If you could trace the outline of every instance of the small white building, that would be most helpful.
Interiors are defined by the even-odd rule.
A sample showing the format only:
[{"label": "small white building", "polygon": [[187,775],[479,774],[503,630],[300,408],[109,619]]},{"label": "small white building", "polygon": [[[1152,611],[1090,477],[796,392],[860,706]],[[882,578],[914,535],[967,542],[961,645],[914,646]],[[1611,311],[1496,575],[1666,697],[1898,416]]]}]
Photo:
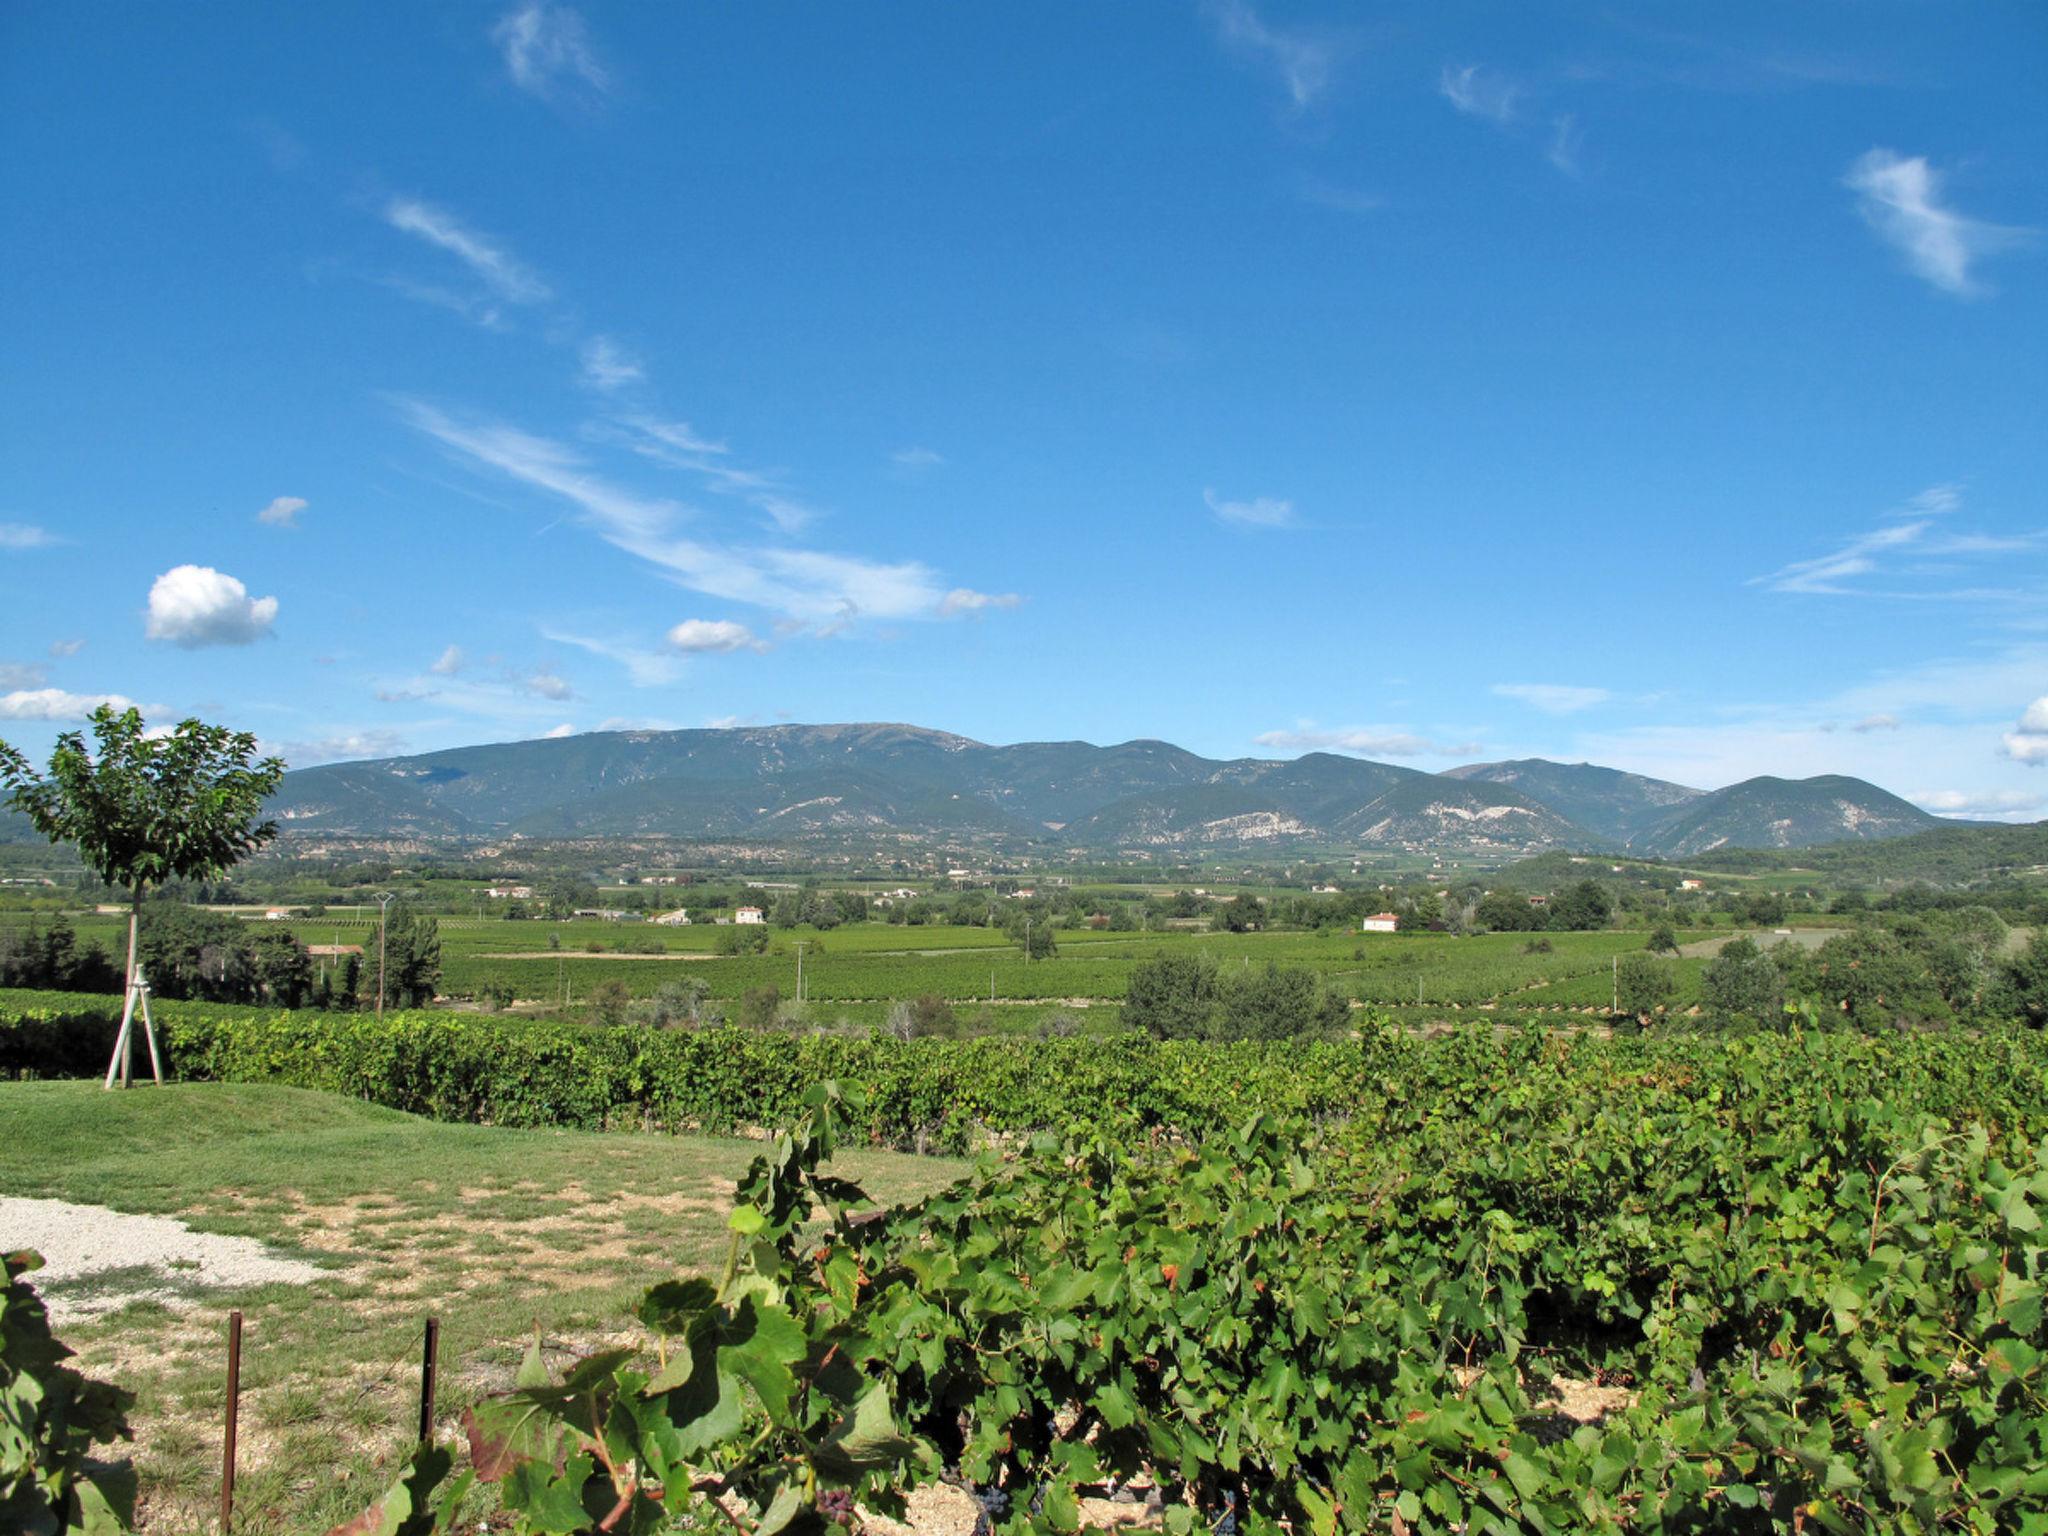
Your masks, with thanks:
[{"label": "small white building", "polygon": [[1383,912],[1365,917],[1361,924],[1361,930],[1365,932],[1392,933],[1398,931],[1399,920],[1397,915]]},{"label": "small white building", "polygon": [[1703,889],[1703,880],[1687,878],[1679,880],[1678,889],[1685,891],[1697,891]]},{"label": "small white building", "polygon": [[525,901],[533,898],[533,888],[528,885],[498,885],[487,888],[486,894],[489,899],[503,899]]},{"label": "small white building", "polygon": [[264,920],[271,921],[284,921],[289,919],[292,914],[291,909],[279,907],[267,908],[263,915]]},{"label": "small white building", "polygon": [[734,916],[734,922],[743,925],[759,925],[765,922],[763,909],[751,906],[744,906],[737,909]]},{"label": "small white building", "polygon": [[659,915],[652,920],[658,925],[667,926],[688,926],[690,922],[687,909],[677,909]]}]

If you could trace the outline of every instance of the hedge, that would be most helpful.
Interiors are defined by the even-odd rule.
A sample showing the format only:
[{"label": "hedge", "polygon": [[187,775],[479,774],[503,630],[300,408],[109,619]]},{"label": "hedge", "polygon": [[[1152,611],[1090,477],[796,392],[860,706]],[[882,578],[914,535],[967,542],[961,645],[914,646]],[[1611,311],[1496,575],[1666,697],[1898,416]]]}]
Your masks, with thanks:
[{"label": "hedge", "polygon": [[[1480,1028],[1427,1040],[1368,1019],[1361,1038],[1343,1042],[1223,1043],[1111,1039],[931,1039],[755,1032],[728,1025],[704,1030],[617,1029],[453,1011],[339,1015],[183,1002],[156,1009],[168,1072],[187,1081],[270,1082],[336,1093],[439,1119],[501,1126],[726,1131],[791,1123],[808,1088],[827,1079],[862,1084],[869,1097],[867,1134],[875,1144],[942,1150],[1124,1114],[1186,1134],[1237,1124],[1252,1112],[1375,1121],[1397,1104],[1457,1114],[1538,1064],[1564,1066],[1590,1096],[1626,1094],[1651,1081],[1667,1085],[1712,1062],[1717,1094],[1739,1092],[1780,1107],[1873,1097],[1911,1104],[1929,1114],[1981,1120],[2009,1135],[2048,1132],[2048,1046],[2039,1032],[1873,1036],[1834,1034],[1601,1038]],[[118,999],[83,995],[0,992],[0,1076],[93,1077],[104,1072],[119,1017]]]}]

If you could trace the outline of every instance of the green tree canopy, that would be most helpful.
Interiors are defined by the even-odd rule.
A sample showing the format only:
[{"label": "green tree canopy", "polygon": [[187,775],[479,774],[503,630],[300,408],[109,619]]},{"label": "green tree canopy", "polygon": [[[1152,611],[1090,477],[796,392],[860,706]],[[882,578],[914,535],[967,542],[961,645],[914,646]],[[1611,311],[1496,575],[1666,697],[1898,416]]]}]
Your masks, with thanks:
[{"label": "green tree canopy", "polygon": [[0,741],[0,780],[11,790],[9,801],[50,841],[72,843],[85,863],[108,884],[127,891],[138,907],[144,889],[170,880],[212,880],[277,836],[276,822],[257,819],[264,802],[276,789],[286,767],[278,757],[256,760],[256,737],[188,718],[167,735],[149,736],[139,711],[102,705],[89,718],[95,745],[89,749],[81,731],[60,735],[46,773],[37,773],[18,749]]}]

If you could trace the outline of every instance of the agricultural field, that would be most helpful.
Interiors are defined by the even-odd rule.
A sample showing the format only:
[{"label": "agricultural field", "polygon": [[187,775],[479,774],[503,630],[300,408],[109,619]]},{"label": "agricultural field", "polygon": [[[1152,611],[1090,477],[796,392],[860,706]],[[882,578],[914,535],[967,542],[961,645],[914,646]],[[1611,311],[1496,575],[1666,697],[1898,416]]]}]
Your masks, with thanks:
[{"label": "agricultural field", "polygon": [[[448,1125],[271,1083],[188,1083],[109,1096],[75,1082],[0,1083],[0,1198],[181,1216],[214,1238],[252,1238],[311,1268],[298,1278],[217,1290],[173,1259],[47,1286],[86,1367],[134,1387],[146,1533],[202,1529],[213,1496],[223,1308],[247,1313],[241,1531],[323,1530],[397,1485],[408,1445],[420,1324],[444,1322],[438,1459],[421,1480],[484,1469],[441,1514],[401,1490],[417,1531],[593,1531],[616,1495],[641,1530],[700,1528],[670,1497],[709,1472],[751,1530],[793,1483],[821,1515],[913,1488],[963,1505],[1001,1531],[1034,1536],[1142,1513],[1108,1502],[1116,1487],[1160,1488],[1165,1529],[1688,1532],[2031,1530],[2048,1511],[2043,1136],[2048,1130],[2040,1033],[1619,1037],[1543,1031],[1384,1032],[1340,1046],[1064,1041],[1024,1052],[995,1041],[866,1042],[620,1030],[434,1014],[340,1021],[334,1056],[282,1048],[291,1015],[179,1006],[195,1061],[372,1073],[394,1097],[418,1092],[437,1053],[526,1089],[522,1035],[565,1090],[609,1056],[615,1089],[639,1092],[638,1053],[712,1046],[855,1073],[785,1083],[772,1157],[745,1168],[754,1146],[714,1138]],[[971,1165],[868,1150],[877,1112],[865,1078],[948,1073],[963,1063],[988,1122],[1067,1129],[1005,1140]],[[538,1413],[546,1429],[481,1458],[453,1421],[468,1406],[485,1426]],[[1312,1097],[1253,1115],[1232,1084],[1306,1085]],[[1144,1060],[1120,1093],[1087,1092],[1087,1075]],[[890,1091],[886,1116],[899,1130],[917,1095]],[[757,1092],[759,1070],[730,1075],[730,1092]],[[582,1424],[606,1424],[601,1467]],[[971,1070],[1011,1057],[1024,1076]]]}]

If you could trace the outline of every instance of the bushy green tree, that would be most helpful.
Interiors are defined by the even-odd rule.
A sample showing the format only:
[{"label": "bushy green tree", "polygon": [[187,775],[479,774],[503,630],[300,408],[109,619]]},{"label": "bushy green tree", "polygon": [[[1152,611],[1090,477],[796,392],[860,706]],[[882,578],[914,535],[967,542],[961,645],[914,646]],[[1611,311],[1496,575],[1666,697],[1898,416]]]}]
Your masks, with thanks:
[{"label": "bushy green tree", "polygon": [[1776,962],[1748,938],[1736,938],[1726,943],[1702,973],[1702,1001],[1709,1012],[1719,1017],[1763,1021],[1777,1018],[1782,1004],[1782,977]]},{"label": "bushy green tree", "polygon": [[1605,927],[1614,913],[1613,897],[1599,882],[1588,879],[1577,882],[1556,895],[1549,903],[1548,926],[1554,929],[1569,931],[1591,931]]},{"label": "bushy green tree", "polygon": [[1618,1006],[1622,1015],[1646,1018],[1668,1004],[1677,989],[1669,966],[1645,953],[1637,952],[1620,956],[1616,976]]}]

